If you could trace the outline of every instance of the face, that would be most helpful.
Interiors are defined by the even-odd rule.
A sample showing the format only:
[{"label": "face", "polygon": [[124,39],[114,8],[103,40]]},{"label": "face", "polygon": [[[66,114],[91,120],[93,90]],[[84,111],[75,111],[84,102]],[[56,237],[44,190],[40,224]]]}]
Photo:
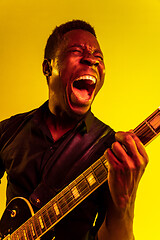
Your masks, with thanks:
[{"label": "face", "polygon": [[52,113],[56,114],[59,113],[68,113],[66,114],[73,117],[76,116],[81,116],[85,114],[90,108],[93,101],[96,95],[102,86],[104,81],[105,70],[103,58],[103,55],[97,40],[90,32],[82,30],[72,30],[64,35],[64,39],[58,48],[56,54],[55,59],[51,61],[52,73],[49,79],[49,107]]}]

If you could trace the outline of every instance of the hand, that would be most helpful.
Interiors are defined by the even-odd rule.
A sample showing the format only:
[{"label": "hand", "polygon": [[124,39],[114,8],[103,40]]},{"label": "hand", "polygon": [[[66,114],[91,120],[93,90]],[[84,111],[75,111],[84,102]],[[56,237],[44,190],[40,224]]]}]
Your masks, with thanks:
[{"label": "hand", "polygon": [[111,149],[107,149],[104,154],[109,164],[108,183],[111,196],[113,202],[116,208],[116,209],[120,210],[125,209],[129,205],[135,204],[134,203],[138,186],[138,184],[144,172],[146,166],[148,162],[148,158],[147,154],[143,145],[139,139],[134,133],[130,132],[117,132],[115,136],[116,142],[113,143]]}]

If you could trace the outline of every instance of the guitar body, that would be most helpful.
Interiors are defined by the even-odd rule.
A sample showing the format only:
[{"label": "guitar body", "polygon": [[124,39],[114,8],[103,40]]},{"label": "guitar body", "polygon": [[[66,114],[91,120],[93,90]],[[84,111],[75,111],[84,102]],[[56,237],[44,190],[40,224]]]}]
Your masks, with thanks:
[{"label": "guitar body", "polygon": [[10,234],[16,230],[19,227],[32,216],[34,215],[34,212],[31,205],[28,200],[24,199],[26,198],[21,198],[17,197],[19,198],[14,198],[7,206],[3,215],[0,222],[0,239],[6,238],[5,237],[9,234]]}]

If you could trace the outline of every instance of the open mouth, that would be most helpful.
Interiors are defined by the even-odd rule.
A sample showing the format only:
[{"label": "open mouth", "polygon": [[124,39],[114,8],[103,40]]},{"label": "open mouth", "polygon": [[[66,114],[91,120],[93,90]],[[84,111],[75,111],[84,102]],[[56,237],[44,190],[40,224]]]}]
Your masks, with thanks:
[{"label": "open mouth", "polygon": [[96,83],[96,78],[92,76],[88,75],[85,75],[78,78],[73,82],[72,87],[72,92],[74,96],[72,96],[72,100],[81,103],[79,102],[84,103],[88,101],[92,98],[93,93],[95,89]]}]

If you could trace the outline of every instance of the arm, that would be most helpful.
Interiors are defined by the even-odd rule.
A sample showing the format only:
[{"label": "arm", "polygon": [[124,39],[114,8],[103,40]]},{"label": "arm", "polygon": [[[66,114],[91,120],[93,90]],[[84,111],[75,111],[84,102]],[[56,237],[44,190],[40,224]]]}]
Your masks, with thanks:
[{"label": "arm", "polygon": [[108,182],[110,194],[107,204],[107,209],[108,209],[106,217],[98,233],[98,240],[134,240],[133,231],[134,205],[138,186],[140,180],[144,172],[146,166],[148,162],[148,158],[147,154],[143,145],[136,135],[132,133],[119,132],[115,134],[116,142],[112,143],[112,148],[106,150],[105,155],[109,163],[109,167]]}]

